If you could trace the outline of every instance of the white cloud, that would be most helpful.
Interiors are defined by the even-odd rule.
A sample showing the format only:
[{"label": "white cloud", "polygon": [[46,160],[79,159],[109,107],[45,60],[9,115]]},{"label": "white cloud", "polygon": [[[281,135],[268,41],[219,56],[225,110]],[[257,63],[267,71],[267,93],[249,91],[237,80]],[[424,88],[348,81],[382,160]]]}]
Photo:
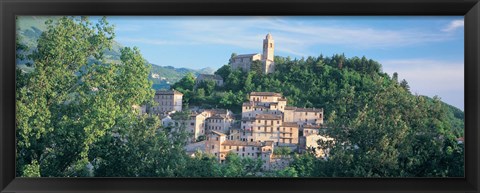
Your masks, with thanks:
[{"label": "white cloud", "polygon": [[450,22],[448,26],[441,30],[445,32],[450,32],[454,31],[459,28],[463,28],[464,26],[464,20],[462,19],[458,19],[460,20],[454,20]]},{"label": "white cloud", "polygon": [[327,25],[311,25],[300,22],[288,22],[278,17],[255,17],[242,19],[232,18],[211,18],[195,20],[177,20],[176,26],[179,30],[178,35],[197,42],[230,45],[255,50],[261,51],[261,41],[258,39],[263,39],[266,33],[271,32],[277,44],[277,50],[292,54],[298,56],[304,56],[318,53],[309,53],[309,48],[314,45],[337,46],[353,47],[359,49],[378,48],[382,49],[392,47],[415,45],[432,42],[438,42],[451,39],[451,34],[445,33],[433,33],[430,31],[423,31],[416,29],[390,30],[367,27],[359,27]]},{"label": "white cloud", "polygon": [[144,30],[144,26],[153,31],[165,32],[180,41],[173,41],[165,38],[166,36],[160,38],[144,39],[139,39],[135,37],[122,38],[134,42],[157,45],[206,44],[215,44],[233,46],[249,50],[253,53],[257,52],[261,52],[261,41],[267,33],[271,32],[277,45],[275,50],[296,56],[318,55],[312,51],[311,47],[320,45],[325,46],[340,46],[348,48],[363,49],[384,49],[423,44],[433,42],[439,42],[452,39],[453,37],[451,33],[446,33],[463,26],[463,20],[454,20],[446,27],[440,31],[435,32],[428,29],[419,29],[407,28],[398,30],[388,29],[384,29],[379,26],[365,26],[357,25],[339,26],[341,23],[336,24],[333,20],[328,23],[316,22],[313,24],[303,21],[296,21],[286,20],[281,17],[275,17],[271,16],[267,17],[258,16],[258,17],[169,17],[161,19],[142,20],[144,21],[134,24],[126,24],[117,26],[117,30],[134,32]]}]

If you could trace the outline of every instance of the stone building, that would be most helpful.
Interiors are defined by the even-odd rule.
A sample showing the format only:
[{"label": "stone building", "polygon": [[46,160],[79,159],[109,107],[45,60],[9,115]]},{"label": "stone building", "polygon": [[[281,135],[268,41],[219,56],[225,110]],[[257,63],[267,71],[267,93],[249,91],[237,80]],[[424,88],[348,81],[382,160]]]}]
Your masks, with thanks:
[{"label": "stone building", "polygon": [[192,112],[189,116],[188,120],[179,120],[174,124],[178,126],[182,124],[186,124],[186,130],[189,135],[189,142],[192,143],[198,141],[200,136],[205,136],[208,130],[212,130],[217,131],[223,133],[228,133],[231,128],[234,121],[232,112],[228,110],[224,109],[207,109],[205,110],[201,110]]},{"label": "stone building", "polygon": [[242,104],[242,117],[254,117],[259,114],[264,114],[283,115],[284,108],[286,107],[287,101],[280,93],[268,92],[251,92],[249,98],[249,102],[247,102]]},{"label": "stone building", "polygon": [[267,92],[251,92],[249,98],[249,102],[243,103],[242,108],[242,119],[239,134],[242,141],[260,141],[269,140],[274,142],[278,146],[288,146],[295,150],[297,146],[306,147],[306,140],[304,136],[313,135],[317,135],[320,128],[323,123],[323,109],[288,107],[287,104],[287,99],[283,97],[281,93]]},{"label": "stone building", "polygon": [[174,111],[182,111],[182,102],[183,94],[175,90],[157,90],[154,97],[154,101],[158,104],[155,106],[153,106],[149,108],[149,112],[153,114],[163,114]]},{"label": "stone building", "polygon": [[316,155],[325,157],[328,153],[328,149],[320,149],[317,140],[334,140],[319,134],[320,129],[323,123],[323,109],[290,107],[287,106],[287,99],[279,93],[269,92],[251,92],[249,98],[249,102],[243,103],[240,123],[234,121],[232,114],[227,110],[210,109],[202,111],[205,117],[206,133],[205,152],[209,153],[218,158],[219,162],[224,162],[228,152],[235,153],[241,157],[260,158],[264,161],[264,169],[268,170],[275,169],[281,169],[288,165],[291,161],[290,157],[283,157],[273,156],[273,148],[278,147],[288,147],[291,151],[304,152],[311,149],[315,150]]},{"label": "stone building", "polygon": [[190,115],[190,119],[187,126],[187,132],[191,133],[190,134],[189,137],[191,142],[196,142],[199,138],[200,136],[205,135],[205,122],[208,117],[204,114],[202,113],[198,113],[194,112]]},{"label": "stone building", "polygon": [[208,153],[214,155],[218,159],[220,163],[224,163],[225,160],[228,153],[233,153],[238,155],[239,157],[244,158],[248,157],[254,159],[262,158],[264,170],[270,169],[270,165],[273,154],[274,146],[273,142],[269,141],[259,142],[252,142],[233,140],[227,140],[227,135],[219,132],[214,131],[210,131],[207,135],[205,150]]},{"label": "stone building", "polygon": [[323,124],[323,109],[307,108],[287,107],[284,110],[284,120],[287,122],[296,122],[300,125],[308,125],[306,124],[315,125],[319,125]]},{"label": "stone building", "polygon": [[269,34],[268,33],[263,41],[263,54],[246,54],[238,55],[232,58],[232,60],[231,65],[232,69],[240,69],[244,71],[249,71],[253,62],[258,60],[262,62],[263,66],[263,72],[266,74],[272,73],[275,71],[274,54],[274,49],[275,47],[273,38],[270,33]]},{"label": "stone building", "polygon": [[224,82],[222,77],[218,75],[205,74],[202,74],[198,75],[195,81],[196,85],[198,86],[201,82],[208,81],[212,81],[218,86],[223,86]]},{"label": "stone building", "polygon": [[234,121],[233,117],[230,116],[217,114],[207,118],[206,121],[206,130],[208,131],[212,130],[226,134],[229,132]]}]

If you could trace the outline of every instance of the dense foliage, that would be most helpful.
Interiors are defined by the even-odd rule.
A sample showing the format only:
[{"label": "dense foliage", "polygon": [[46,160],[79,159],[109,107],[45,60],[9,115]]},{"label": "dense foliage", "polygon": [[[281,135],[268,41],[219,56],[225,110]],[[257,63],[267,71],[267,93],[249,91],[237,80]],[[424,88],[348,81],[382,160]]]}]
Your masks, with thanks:
[{"label": "dense foliage", "polygon": [[[94,24],[85,17],[63,17],[55,21],[51,20],[47,21],[45,30],[38,39],[36,48],[30,52],[16,52],[20,53],[31,53],[26,56],[32,61],[33,72],[28,73],[17,70],[16,114],[17,136],[17,176],[166,176],[173,175],[175,156],[184,156],[183,145],[174,140],[168,140],[164,131],[159,131],[159,121],[157,117],[139,116],[135,106],[153,102],[154,91],[148,77],[150,70],[137,48],[122,48],[119,62],[110,62],[104,58],[103,52],[111,47],[114,36],[114,28],[103,18]],[[18,46],[19,50],[27,46]],[[173,159],[165,159],[168,155]]]}]

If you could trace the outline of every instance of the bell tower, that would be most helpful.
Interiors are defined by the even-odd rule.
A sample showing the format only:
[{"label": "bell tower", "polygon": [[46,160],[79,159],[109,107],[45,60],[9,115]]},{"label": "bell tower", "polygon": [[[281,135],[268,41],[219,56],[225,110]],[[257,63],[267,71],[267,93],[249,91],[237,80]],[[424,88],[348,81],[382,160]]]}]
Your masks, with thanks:
[{"label": "bell tower", "polygon": [[274,59],[274,42],[273,38],[270,33],[268,33],[263,41],[263,53],[262,58],[264,73],[266,74],[274,72],[275,68]]}]

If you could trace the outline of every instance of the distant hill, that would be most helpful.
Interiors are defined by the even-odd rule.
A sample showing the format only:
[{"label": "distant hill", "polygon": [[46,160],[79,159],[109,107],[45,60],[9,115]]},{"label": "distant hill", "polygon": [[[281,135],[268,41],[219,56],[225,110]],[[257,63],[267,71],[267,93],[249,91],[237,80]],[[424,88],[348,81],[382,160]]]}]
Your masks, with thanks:
[{"label": "distant hill", "polygon": [[[178,81],[188,73],[192,73],[196,76],[199,74],[212,74],[215,70],[211,68],[205,68],[197,70],[185,68],[177,68],[170,66],[161,66],[148,62],[152,67],[148,78],[153,81],[153,89],[168,89],[170,85]],[[17,20],[17,35],[21,43],[27,46],[30,51],[35,50],[37,45],[37,40],[46,29],[45,21],[49,19],[55,20],[55,17],[23,16]],[[118,42],[114,41],[113,45],[111,50],[105,50],[105,56],[108,62],[119,62],[121,54],[120,51],[124,46]],[[25,72],[31,72],[35,69],[30,65],[31,61],[25,60],[17,60],[17,67],[21,69]]]}]

